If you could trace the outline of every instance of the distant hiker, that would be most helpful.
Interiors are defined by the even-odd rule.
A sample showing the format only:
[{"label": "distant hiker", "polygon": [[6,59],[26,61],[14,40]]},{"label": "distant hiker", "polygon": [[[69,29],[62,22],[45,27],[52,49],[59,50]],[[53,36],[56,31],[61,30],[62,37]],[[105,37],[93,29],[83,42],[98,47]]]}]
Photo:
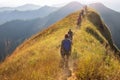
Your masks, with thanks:
[{"label": "distant hiker", "polygon": [[84,17],[87,13],[87,6],[86,4],[83,8],[84,12]]},{"label": "distant hiker", "polygon": [[83,18],[84,18],[84,10],[85,9],[81,10],[80,16]]},{"label": "distant hiker", "polygon": [[69,29],[68,34],[70,40],[72,41],[73,39],[73,33],[71,29]]},{"label": "distant hiker", "polygon": [[78,18],[77,21],[77,28],[80,28],[82,20],[81,15],[81,13],[80,13]]},{"label": "distant hiker", "polygon": [[65,37],[64,41],[63,39],[61,45],[61,50],[60,51],[61,53],[63,66],[68,67],[68,63],[69,57],[71,54],[71,46],[72,48],[71,44],[72,44],[70,39],[69,38],[68,34],[66,34]]},{"label": "distant hiker", "polygon": [[87,14],[87,4],[84,8],[84,9]]}]

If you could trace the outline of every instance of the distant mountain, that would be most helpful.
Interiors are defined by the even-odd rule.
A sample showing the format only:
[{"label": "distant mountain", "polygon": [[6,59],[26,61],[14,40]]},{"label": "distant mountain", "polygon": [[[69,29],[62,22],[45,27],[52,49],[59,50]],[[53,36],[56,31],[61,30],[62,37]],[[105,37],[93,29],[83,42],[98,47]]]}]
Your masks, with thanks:
[{"label": "distant mountain", "polygon": [[71,13],[75,12],[75,11],[79,10],[84,6],[78,2],[72,2],[68,4],[56,11],[55,12],[48,15],[50,17],[46,17],[45,20],[47,21],[45,25],[46,26],[48,26],[58,21],[59,20],[60,20]]},{"label": "distant mountain", "polygon": [[24,11],[32,10],[36,10],[42,7],[37,5],[31,4],[26,4],[22,6],[20,6],[15,8],[15,10]]},{"label": "distant mountain", "polygon": [[0,12],[0,24],[2,24],[9,21],[16,20],[28,20],[38,18],[42,18],[48,15],[58,9],[58,8],[48,6],[44,6],[40,8],[40,9],[28,11],[20,11],[16,10],[12,11],[8,11]]},{"label": "distant mountain", "polygon": [[93,3],[95,4],[90,4],[90,6],[97,10],[100,14],[105,22],[107,24],[111,31],[113,40],[115,43],[119,48],[120,50],[120,13],[108,8],[102,4],[100,3]]},{"label": "distant mountain", "polygon": [[51,6],[58,7],[62,7],[66,5],[66,3],[61,3],[59,4],[54,4]]},{"label": "distant mountain", "polygon": [[82,6],[82,4],[75,2],[73,2],[63,7],[52,13],[44,18],[39,18],[31,20],[24,21],[22,20],[17,20],[8,22],[0,26],[0,44],[3,44],[0,47],[0,60],[2,60],[8,55],[14,51],[14,49],[26,39],[28,38],[39,31],[44,29],[49,26],[60,20],[66,16],[74,12],[75,11],[80,10],[80,9]]},{"label": "distant mountain", "polygon": [[26,21],[18,20],[9,22],[0,26],[0,39],[1,37],[0,42],[0,60],[3,60],[8,54],[9,53],[13,53],[11,52],[15,50],[14,49],[26,39],[30,37],[32,35],[36,33],[40,30],[40,25],[39,27],[35,26],[37,25],[37,21],[41,22],[42,23],[41,19],[37,20],[36,18],[36,20]]},{"label": "distant mountain", "polygon": [[13,11],[14,9],[15,8],[7,7],[0,7],[0,12],[9,11]]},{"label": "distant mountain", "polygon": [[19,10],[17,11],[22,11],[35,10],[41,8],[41,6],[30,4],[26,4],[21,6],[15,7],[2,7],[0,8],[0,12],[8,11]]}]

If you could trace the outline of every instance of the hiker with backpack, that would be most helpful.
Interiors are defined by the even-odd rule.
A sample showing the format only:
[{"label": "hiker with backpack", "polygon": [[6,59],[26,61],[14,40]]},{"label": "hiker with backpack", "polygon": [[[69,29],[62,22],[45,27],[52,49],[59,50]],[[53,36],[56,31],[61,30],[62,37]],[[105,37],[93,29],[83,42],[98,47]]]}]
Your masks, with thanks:
[{"label": "hiker with backpack", "polygon": [[82,14],[80,13],[78,18],[77,21],[77,28],[80,28],[82,20]]},{"label": "hiker with backpack", "polygon": [[70,40],[72,41],[73,39],[73,33],[71,29],[69,29],[68,34]]},{"label": "hiker with backpack", "polygon": [[87,4],[84,8],[84,9],[87,14],[88,9],[87,8]]},{"label": "hiker with backpack", "polygon": [[61,52],[62,60],[63,65],[61,66],[65,67],[63,66],[68,67],[68,63],[69,57],[71,54],[71,49],[72,45],[71,47],[72,43],[70,39],[69,38],[68,34],[67,33],[65,36],[65,38],[66,39],[62,40],[60,52]]},{"label": "hiker with backpack", "polygon": [[84,8],[83,11],[82,9],[80,14],[82,18],[84,18],[85,10],[84,12]]}]

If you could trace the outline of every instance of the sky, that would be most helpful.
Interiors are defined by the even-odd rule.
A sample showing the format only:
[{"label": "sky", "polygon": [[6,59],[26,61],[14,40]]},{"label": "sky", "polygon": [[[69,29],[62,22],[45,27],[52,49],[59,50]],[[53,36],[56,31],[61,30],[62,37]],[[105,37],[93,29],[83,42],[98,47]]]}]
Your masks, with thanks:
[{"label": "sky", "polygon": [[84,4],[88,4],[97,2],[101,2],[102,3],[108,7],[115,10],[120,12],[120,0],[0,0],[0,7],[13,7],[20,6],[26,4],[34,4],[43,6],[44,5],[49,5],[49,6],[57,4],[61,4],[65,3],[66,4],[73,1],[78,1]]}]

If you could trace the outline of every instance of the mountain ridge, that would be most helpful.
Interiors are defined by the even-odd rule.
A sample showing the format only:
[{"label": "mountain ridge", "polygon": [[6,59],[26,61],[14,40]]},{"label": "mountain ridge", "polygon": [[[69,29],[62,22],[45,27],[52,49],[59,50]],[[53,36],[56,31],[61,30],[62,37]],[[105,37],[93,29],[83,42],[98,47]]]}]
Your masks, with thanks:
[{"label": "mountain ridge", "polygon": [[[0,26],[1,30],[0,35],[1,33],[1,37],[5,37],[3,34],[7,34],[12,36],[6,36],[10,38],[7,38],[7,41],[15,38],[16,38],[16,40],[16,41],[13,41],[12,44],[16,43],[16,44],[15,46],[19,44],[15,42],[18,41],[19,38],[20,39],[22,40],[19,40],[21,44],[26,38],[27,40],[28,36],[31,36],[39,31],[41,31],[41,30],[46,28],[51,25],[60,20],[69,14],[80,9],[80,8],[83,6],[78,3],[77,3],[78,5],[73,7],[72,9],[70,6],[71,4],[76,5],[73,3],[71,3],[65,6],[50,14],[44,18],[39,18],[32,20],[30,20],[26,21],[28,20],[22,21],[18,20],[16,21],[12,21],[7,23]],[[5,51],[4,49],[6,49],[6,47],[4,47],[4,42],[6,41],[6,37],[5,40],[2,40],[1,42],[3,46],[0,46],[3,48],[0,48],[1,50],[0,54],[1,52],[0,58],[1,56],[3,61],[4,60],[4,57],[7,57],[2,55],[7,54],[5,55],[9,54],[7,55],[11,54],[11,51],[14,51],[12,50],[11,49],[9,53],[5,53],[5,52],[3,54],[3,51]],[[6,32],[7,28],[8,28],[12,31],[10,33],[9,30],[7,31]],[[14,47],[15,50],[16,46],[15,48],[13,44],[9,49],[12,47]],[[14,28],[17,28],[15,33]],[[13,32],[15,36],[16,35],[15,37],[13,36],[12,35]],[[20,35],[23,35],[24,34],[24,38]],[[24,31],[20,32],[21,28],[22,30]],[[17,31],[17,33],[19,32],[20,34],[16,34]],[[19,37],[17,38],[17,36],[21,36],[22,37]],[[1,28],[2,27],[4,28]]]},{"label": "mountain ridge", "polygon": [[[82,80],[89,79],[99,79],[104,80],[115,79],[119,79],[120,77],[120,64],[118,60],[114,55],[115,54],[114,50],[110,44],[112,44],[107,40],[111,40],[110,36],[109,31],[104,24],[105,23],[101,23],[102,21],[98,14],[92,10],[89,10],[86,17],[83,20],[80,29],[76,29],[76,24],[80,11],[71,14],[53,25],[52,25],[47,29],[37,34],[31,38],[22,45],[15,51],[13,55],[6,59],[4,63],[0,64],[0,78],[4,80],[6,79],[10,79],[14,80],[18,79],[29,80],[29,79],[36,80],[36,79],[43,80],[49,80],[47,79],[57,80],[61,79],[62,80],[67,78],[60,75],[60,74],[65,71],[59,67],[60,56],[59,52],[61,40],[64,38],[64,34],[71,28],[73,30],[74,34],[73,43],[73,47],[70,62],[71,64],[69,68],[72,68],[75,75],[77,79],[84,79]],[[109,32],[108,33],[107,34],[102,34],[100,30],[101,30],[101,28],[103,33]],[[71,63],[74,62],[75,60],[75,63]],[[107,46],[105,45],[108,44]],[[75,79],[70,79],[73,80]]]},{"label": "mountain ridge", "polygon": [[120,23],[119,19],[120,17],[120,13],[113,10],[109,8],[108,8],[102,4],[100,3],[94,3],[96,4],[91,4],[90,7],[94,8],[101,16],[102,18],[109,28],[112,34],[112,38],[114,42],[117,46],[118,47],[120,48],[120,42],[119,44],[120,38],[119,36],[120,32],[120,28],[119,27]]}]

